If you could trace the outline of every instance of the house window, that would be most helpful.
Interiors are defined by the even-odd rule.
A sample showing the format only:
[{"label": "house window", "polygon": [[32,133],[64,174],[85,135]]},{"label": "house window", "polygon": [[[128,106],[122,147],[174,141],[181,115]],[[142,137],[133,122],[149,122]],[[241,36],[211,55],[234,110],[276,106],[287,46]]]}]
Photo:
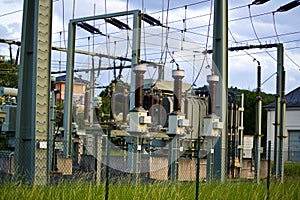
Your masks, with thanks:
[{"label": "house window", "polygon": [[288,154],[288,160],[291,161],[300,161],[300,130],[289,130],[288,133],[288,145],[289,149]]}]

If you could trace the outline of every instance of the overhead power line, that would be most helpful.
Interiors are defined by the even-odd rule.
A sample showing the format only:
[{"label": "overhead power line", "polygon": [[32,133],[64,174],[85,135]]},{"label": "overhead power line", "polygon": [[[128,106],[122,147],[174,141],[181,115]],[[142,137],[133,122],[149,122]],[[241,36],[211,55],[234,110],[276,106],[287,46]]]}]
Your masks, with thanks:
[{"label": "overhead power line", "polygon": [[[279,36],[277,31],[275,19],[275,11],[273,14],[273,25],[274,29],[278,42],[280,42]],[[298,64],[285,52],[286,57],[295,65],[299,68],[297,69],[300,69],[300,65]]]},{"label": "overhead power line", "polygon": [[21,9],[22,10],[18,10],[7,13],[0,15],[0,17],[2,17],[6,16],[20,12],[24,11]]}]

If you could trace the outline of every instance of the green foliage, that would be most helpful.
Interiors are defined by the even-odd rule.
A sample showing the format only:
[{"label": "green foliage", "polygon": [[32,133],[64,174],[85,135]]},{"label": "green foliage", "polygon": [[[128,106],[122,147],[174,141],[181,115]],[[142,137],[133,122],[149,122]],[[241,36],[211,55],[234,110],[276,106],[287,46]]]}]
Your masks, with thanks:
[{"label": "green foliage", "polygon": [[[0,63],[0,86],[3,87],[8,87],[17,88],[18,84],[18,66],[17,66],[13,64],[12,65],[10,61],[5,61],[7,62]],[[13,62],[14,64],[14,61]]]},{"label": "green foliage", "polygon": [[[101,109],[101,112],[106,116],[102,116],[100,121],[110,120],[109,119],[109,117],[111,105],[111,100],[110,89],[113,82],[115,85],[115,89],[114,93],[122,93],[126,88],[129,92],[129,88],[130,86],[126,83],[125,83],[121,80],[116,81],[112,81],[108,87],[106,87],[106,89],[102,91],[99,95],[102,99],[102,105],[100,109]],[[121,106],[117,106],[115,107],[119,107]]]},{"label": "green foliage", "polygon": [[0,149],[4,149],[6,146],[6,138],[5,134],[0,134]]}]

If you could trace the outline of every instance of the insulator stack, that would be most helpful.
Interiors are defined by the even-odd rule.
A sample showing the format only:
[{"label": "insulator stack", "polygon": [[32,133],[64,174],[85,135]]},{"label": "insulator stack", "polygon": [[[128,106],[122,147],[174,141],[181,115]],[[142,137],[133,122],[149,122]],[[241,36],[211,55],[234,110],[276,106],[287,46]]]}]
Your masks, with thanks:
[{"label": "insulator stack", "polygon": [[279,75],[277,71],[276,84],[276,95],[280,96],[282,94],[279,93],[280,89],[280,84]]},{"label": "insulator stack", "polygon": [[[115,108],[115,99],[112,97],[115,95],[113,95],[115,91],[115,84],[114,81],[111,85],[110,91],[111,103],[111,107],[114,108]],[[114,114],[112,109],[110,109],[110,120],[113,121],[114,121]]]},{"label": "insulator stack", "polygon": [[138,65],[136,65],[134,69],[135,75],[136,76],[135,79],[136,90],[135,91],[135,109],[138,110],[143,110],[143,74],[145,73],[146,69],[146,65],[142,64]]},{"label": "insulator stack", "polygon": [[181,101],[182,83],[182,79],[184,78],[185,74],[186,73],[182,70],[173,70],[172,72],[172,76],[174,79],[174,100],[173,109],[173,113],[180,113],[181,111]]},{"label": "insulator stack", "polygon": [[208,75],[207,77],[207,81],[209,84],[209,91],[211,102],[211,113],[208,114],[214,115],[216,112],[216,86],[219,81],[219,76],[215,75]]},{"label": "insulator stack", "polygon": [[281,98],[284,99],[285,97],[285,86],[286,82],[285,84],[286,75],[286,71],[284,69],[282,72],[282,88],[281,92],[282,90]]},{"label": "insulator stack", "polygon": [[261,95],[261,68],[260,64],[258,64],[257,71],[257,96],[260,97]]}]

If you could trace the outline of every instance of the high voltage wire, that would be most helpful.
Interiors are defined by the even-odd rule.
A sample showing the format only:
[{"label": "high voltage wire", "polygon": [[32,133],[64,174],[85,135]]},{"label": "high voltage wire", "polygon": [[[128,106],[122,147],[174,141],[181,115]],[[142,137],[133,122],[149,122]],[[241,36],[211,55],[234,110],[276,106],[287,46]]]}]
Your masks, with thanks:
[{"label": "high voltage wire", "polygon": [[[182,8],[193,6],[203,3],[209,2],[211,0],[206,0],[204,1],[203,1],[195,3],[187,4],[183,6],[180,6],[169,9],[169,11]],[[188,18],[185,20],[190,20],[192,19],[199,18],[207,16],[211,15],[209,14],[211,13],[206,13],[201,15]],[[243,8],[249,6],[247,5],[244,5],[235,7],[229,9],[229,11],[238,9]],[[161,11],[150,12],[149,14],[155,14],[167,11],[165,10]],[[178,22],[180,22],[183,20],[176,20],[174,21],[169,21],[168,23],[170,24]],[[100,26],[106,24],[104,23],[100,23],[102,24],[97,24],[97,26]],[[235,20],[241,20],[244,18],[238,18]],[[52,33],[54,34],[59,33],[60,31],[56,32]],[[252,16],[255,17],[257,16]],[[206,24],[205,26],[207,26]]]},{"label": "high voltage wire", "polygon": [[[251,39],[251,40],[235,41],[233,42],[236,43],[244,43],[248,41],[248,42],[251,41],[258,40],[256,39]],[[115,41],[118,43],[118,42],[122,42],[126,40],[127,39],[124,39],[119,37],[115,37],[117,38],[121,38],[120,39],[121,40],[114,40],[109,43],[113,44],[114,42]],[[293,40],[285,41],[285,43],[291,43],[300,41],[299,39],[297,39]],[[290,35],[298,33],[300,33],[300,31],[298,32],[293,32],[281,34],[279,35]],[[276,36],[265,36],[267,37],[262,37],[259,39],[263,39],[272,38]],[[100,43],[95,43],[95,45],[98,45],[105,44],[105,42],[98,42]],[[87,45],[77,45],[79,46],[75,46],[78,47],[87,47]],[[173,37],[171,38],[177,41],[181,41],[180,39],[174,38]],[[154,45],[156,44],[148,42],[147,43],[147,44]],[[203,45],[205,44],[199,43],[197,44],[202,45]],[[192,42],[194,41],[185,41],[188,42]],[[155,36],[153,33],[152,36]],[[197,42],[193,42],[195,43],[197,43]],[[155,45],[158,46],[160,45]],[[157,35],[159,35],[158,33]]]},{"label": "high voltage wire", "polygon": [[[277,31],[275,20],[275,12],[273,12],[273,25],[276,36],[279,43],[280,43],[280,41]],[[288,55],[285,51],[285,54],[290,61],[300,69],[300,66]]]},{"label": "high voltage wire", "polygon": [[[255,28],[254,25],[252,18],[251,10],[251,6],[249,3],[248,7],[249,17],[253,31],[258,42],[261,44],[261,42],[258,36]],[[279,41],[277,42],[280,42],[276,27],[275,21],[274,12],[268,12],[268,14],[272,13],[273,17],[273,24],[277,40]],[[300,68],[300,66],[292,59],[288,56],[286,52],[285,53],[285,54],[289,60],[299,68]],[[265,48],[264,50],[273,60],[277,61],[277,59],[272,56]],[[261,14],[257,15],[259,16],[263,15]]]},{"label": "high voltage wire", "polygon": [[[231,42],[242,44],[243,43],[251,42],[257,40],[256,38],[252,38],[253,39],[242,40],[237,41],[235,40]],[[290,32],[278,34],[278,36],[288,36],[296,34],[300,34],[300,31],[293,31],[295,32]],[[270,36],[259,37],[260,40],[263,39],[276,38],[276,35],[268,35]],[[294,40],[285,41],[284,43],[288,43],[297,42],[300,40],[298,39]],[[121,42],[126,40],[128,39],[122,38],[119,37],[120,40],[116,40],[114,41]],[[77,40],[83,40],[88,38],[88,36],[84,37],[77,38]],[[98,44],[104,44],[104,42],[98,42],[100,43],[95,43]],[[178,31],[170,31],[170,33],[174,33]],[[61,41],[54,41],[56,42],[52,42],[54,43],[58,43]],[[159,35],[161,34],[156,34]],[[111,43],[113,43],[112,41]],[[200,42],[199,44],[201,44]]]},{"label": "high voltage wire", "polygon": [[[229,23],[232,22],[238,21],[246,19],[250,19],[250,18],[252,19],[256,17],[272,14],[272,12],[265,12],[267,13],[263,13],[255,15],[251,15],[251,18],[250,16],[244,17],[233,19],[228,21]],[[197,26],[188,28],[186,32],[197,35],[201,36],[205,36],[204,34],[200,34],[195,32],[189,31],[192,30],[198,29],[200,28],[204,28],[208,26],[208,24],[204,24],[206,25]],[[174,30],[181,31],[182,29],[174,27],[169,27]],[[200,15],[197,17],[196,17],[192,19],[203,17],[204,15],[206,16],[210,14],[208,13],[209,14]],[[242,41],[238,41],[239,43],[241,42],[250,41],[252,40],[246,40]],[[122,31],[119,31],[115,33],[110,33],[110,35],[113,34],[119,33]],[[59,41],[55,41],[52,43],[56,43]],[[270,38],[273,37],[277,37],[275,36],[270,36]],[[98,37],[102,37],[100,36],[95,36]],[[211,27],[213,24],[212,22]],[[177,19],[176,23],[178,21]],[[75,39],[78,40],[78,38]],[[243,7],[245,7],[244,5]],[[82,39],[81,37],[80,39]]]},{"label": "high voltage wire", "polygon": [[[268,15],[273,13],[271,12],[264,12],[266,13],[262,13],[250,16],[237,18],[229,20],[228,22],[234,22],[247,19],[249,18],[253,18]],[[167,9],[169,10],[167,11],[172,11],[183,8],[187,6],[189,7],[198,5],[204,3],[211,1],[209,0],[204,0],[206,1],[201,1],[194,3],[188,4],[183,6],[179,6]],[[206,27],[209,25],[207,24],[204,25],[187,28],[187,33],[196,35],[200,35],[201,34],[194,32],[190,31],[193,30]],[[208,14],[205,14],[188,18],[185,20],[189,20],[196,19],[210,15],[210,13],[206,13]],[[300,31],[295,31],[297,32],[291,32],[282,34],[278,34],[279,36],[283,36],[295,34],[300,33]],[[231,10],[235,10],[247,7],[249,5],[243,5],[235,7],[229,9],[231,12]],[[233,41],[236,43],[240,43],[253,41],[256,39],[247,39],[249,40],[237,41]],[[263,37],[258,37],[259,41],[261,39],[275,38],[277,36],[267,36]],[[0,17],[22,11],[23,10],[19,10],[14,12],[3,14],[5,15],[0,15]],[[174,30],[174,32],[178,31],[178,32],[182,29],[174,27],[170,27],[170,29]],[[169,21],[168,23],[170,24],[182,21],[180,20],[176,20],[174,21]],[[163,11],[152,12],[151,14],[162,13],[160,12],[164,12],[167,10],[161,10]],[[284,43],[289,43],[299,41],[297,40],[291,40]],[[120,42],[123,40],[128,40],[123,38],[116,42]],[[286,48],[286,50],[293,49],[295,48]],[[76,37],[76,41],[81,39]],[[65,38],[63,42],[66,42]],[[55,43],[59,41],[57,41],[52,42]],[[80,46],[84,48],[84,45]],[[65,30],[62,32],[66,32]],[[201,35],[201,36],[205,36],[203,35]],[[85,38],[81,38],[82,39],[84,39]],[[176,40],[179,41],[179,39]],[[115,33],[110,33],[113,34]]]},{"label": "high voltage wire", "polygon": [[[251,26],[255,35],[255,36],[258,41],[260,45],[261,43],[261,42],[256,32],[256,30],[254,26],[254,24],[252,18],[251,10],[250,6],[251,6],[249,3],[248,7],[249,17],[251,24]],[[272,56],[265,48],[264,50],[273,60],[277,61],[277,59]]]},{"label": "high voltage wire", "polygon": [[201,1],[193,3],[187,4],[183,6],[179,6],[175,7],[160,11],[151,12],[150,14],[155,14],[168,11],[176,10],[182,8],[193,6],[201,4],[208,2],[210,2],[210,0],[204,0],[202,1]]},{"label": "high voltage wire", "polygon": [[20,12],[24,11],[22,10],[17,10],[15,11],[14,11],[0,15],[0,17],[2,17],[6,16]]},{"label": "high voltage wire", "polygon": [[[295,32],[290,32],[279,34],[277,35],[280,36],[287,36],[295,34],[300,34],[300,31],[293,31]],[[242,40],[238,41],[238,43],[242,43],[249,42],[257,40],[257,38],[251,38],[253,39]],[[276,38],[276,35],[273,35],[269,36],[259,37],[259,39],[263,39]],[[286,41],[285,43],[287,43]]]},{"label": "high voltage wire", "polygon": [[[250,56],[253,60],[258,60],[250,54],[250,53],[245,50],[243,50],[246,54]],[[235,42],[236,43],[238,43],[230,30],[228,26],[228,31]]]}]

